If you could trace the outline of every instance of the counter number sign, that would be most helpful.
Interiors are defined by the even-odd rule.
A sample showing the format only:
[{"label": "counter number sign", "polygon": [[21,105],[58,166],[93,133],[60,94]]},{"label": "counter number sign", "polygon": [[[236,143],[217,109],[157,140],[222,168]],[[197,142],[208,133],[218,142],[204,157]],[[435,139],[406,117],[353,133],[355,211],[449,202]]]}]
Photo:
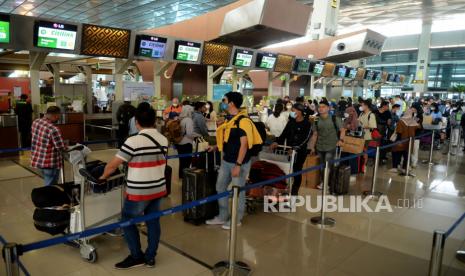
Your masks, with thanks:
[{"label": "counter number sign", "polygon": [[4,21],[0,20],[0,43],[9,43],[10,41],[10,22],[6,21]]},{"label": "counter number sign", "polygon": [[195,43],[188,42],[184,44],[186,45],[179,45],[177,53],[176,59],[182,61],[189,61],[194,62],[198,60],[199,53],[200,51],[200,47],[196,47]]}]

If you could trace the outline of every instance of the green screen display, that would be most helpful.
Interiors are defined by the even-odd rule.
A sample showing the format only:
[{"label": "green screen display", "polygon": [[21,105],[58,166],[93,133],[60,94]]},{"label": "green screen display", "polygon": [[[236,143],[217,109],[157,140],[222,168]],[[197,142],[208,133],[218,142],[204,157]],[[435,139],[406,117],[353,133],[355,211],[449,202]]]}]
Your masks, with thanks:
[{"label": "green screen display", "polygon": [[0,20],[0,43],[9,43],[10,41],[10,23],[11,22],[7,21]]}]

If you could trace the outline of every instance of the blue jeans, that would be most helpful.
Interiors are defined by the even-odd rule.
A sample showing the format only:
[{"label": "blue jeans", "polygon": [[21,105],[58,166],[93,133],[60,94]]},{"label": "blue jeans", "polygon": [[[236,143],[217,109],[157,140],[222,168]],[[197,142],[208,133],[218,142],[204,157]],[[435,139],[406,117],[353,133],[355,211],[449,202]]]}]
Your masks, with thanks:
[{"label": "blue jeans", "polygon": [[[138,229],[136,225],[131,225],[127,227],[123,228],[124,236],[129,248],[131,256],[135,259],[143,258],[147,261],[154,259],[157,251],[160,238],[161,231],[159,218],[157,218],[152,220],[146,221],[148,246],[144,255],[141,250],[140,238]],[[147,201],[131,201],[125,198],[122,214],[122,219],[127,220],[151,213],[159,211],[161,198]]]},{"label": "blue jeans", "polygon": [[[242,164],[239,177],[232,177],[231,172],[235,165],[234,163],[225,162],[223,159],[219,170],[218,177],[216,185],[216,189],[219,194],[226,191],[230,183],[237,186],[241,187],[245,186],[247,177],[250,171],[251,163],[250,161],[244,164]],[[230,216],[229,207],[229,197],[225,197],[218,200],[219,208],[219,219],[223,221],[228,221]],[[240,192],[239,196],[238,207],[238,222],[241,221],[244,214],[245,208],[245,192]]]},{"label": "blue jeans", "polygon": [[40,169],[43,175],[44,181],[45,186],[54,185],[58,183],[58,178],[60,174],[60,169],[56,168],[43,168],[41,169]]}]

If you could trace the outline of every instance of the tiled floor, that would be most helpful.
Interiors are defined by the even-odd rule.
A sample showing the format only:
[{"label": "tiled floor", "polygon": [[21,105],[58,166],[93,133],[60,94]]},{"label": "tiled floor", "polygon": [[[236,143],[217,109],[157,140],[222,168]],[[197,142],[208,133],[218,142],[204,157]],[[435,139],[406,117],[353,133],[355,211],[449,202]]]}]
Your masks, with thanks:
[{"label": "tiled floor", "polygon": [[[257,213],[246,216],[238,232],[237,257],[251,266],[255,275],[427,275],[434,229],[447,229],[465,210],[465,163],[461,154],[454,156],[444,155],[439,150],[433,157],[438,164],[429,169],[428,165],[420,164],[413,172],[418,176],[408,178],[387,172],[388,167],[380,165],[376,190],[388,196],[390,203],[397,206],[406,203],[403,199],[417,200],[415,208],[394,207],[393,212],[328,213],[336,222],[336,227],[323,230],[317,228],[309,222],[310,218],[317,215],[299,207],[295,213],[263,213],[260,209]],[[127,255],[127,249],[121,237],[100,236],[92,241],[98,250],[99,260],[94,264],[87,263],[80,258],[78,250],[64,245],[60,245],[27,253],[21,258],[32,275],[211,275],[209,268],[219,261],[227,258],[229,232],[210,226],[195,226],[184,222],[180,213],[162,217],[162,241],[157,258],[157,265],[155,269],[139,268],[129,271],[117,271],[112,268],[113,264]],[[0,233],[6,240],[24,243],[50,238],[47,234],[36,231],[32,222],[33,205],[30,201],[30,191],[42,183],[40,178],[16,164],[2,161],[0,167]],[[464,247],[465,223],[462,223],[446,241],[443,263],[443,275],[465,275],[465,264],[455,261],[455,251]],[[164,208],[180,204],[180,184],[177,178],[177,161],[169,160],[174,169],[173,194],[162,203]],[[350,194],[357,195],[371,187],[372,167],[366,175],[358,176],[350,188]],[[108,160],[114,155],[115,150],[100,150],[92,152],[90,159]],[[320,191],[304,187],[300,192],[314,200],[319,196]],[[21,160],[14,160],[27,168],[27,154]],[[426,159],[429,152],[421,152],[420,159]],[[374,208],[378,202],[370,200],[369,206]],[[1,262],[0,269],[2,276],[4,266]],[[68,167],[67,178],[71,179]]]}]

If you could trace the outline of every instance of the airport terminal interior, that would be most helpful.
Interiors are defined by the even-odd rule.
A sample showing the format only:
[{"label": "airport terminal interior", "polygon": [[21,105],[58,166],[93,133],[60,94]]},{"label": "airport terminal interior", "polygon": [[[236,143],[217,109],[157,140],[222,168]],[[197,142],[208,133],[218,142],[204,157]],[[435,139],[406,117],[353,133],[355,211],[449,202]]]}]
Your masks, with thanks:
[{"label": "airport terminal interior", "polygon": [[0,275],[80,276],[89,275],[279,275],[357,276],[400,275],[465,276],[465,95],[465,0],[457,0],[121,0],[0,0],[0,248]]}]

